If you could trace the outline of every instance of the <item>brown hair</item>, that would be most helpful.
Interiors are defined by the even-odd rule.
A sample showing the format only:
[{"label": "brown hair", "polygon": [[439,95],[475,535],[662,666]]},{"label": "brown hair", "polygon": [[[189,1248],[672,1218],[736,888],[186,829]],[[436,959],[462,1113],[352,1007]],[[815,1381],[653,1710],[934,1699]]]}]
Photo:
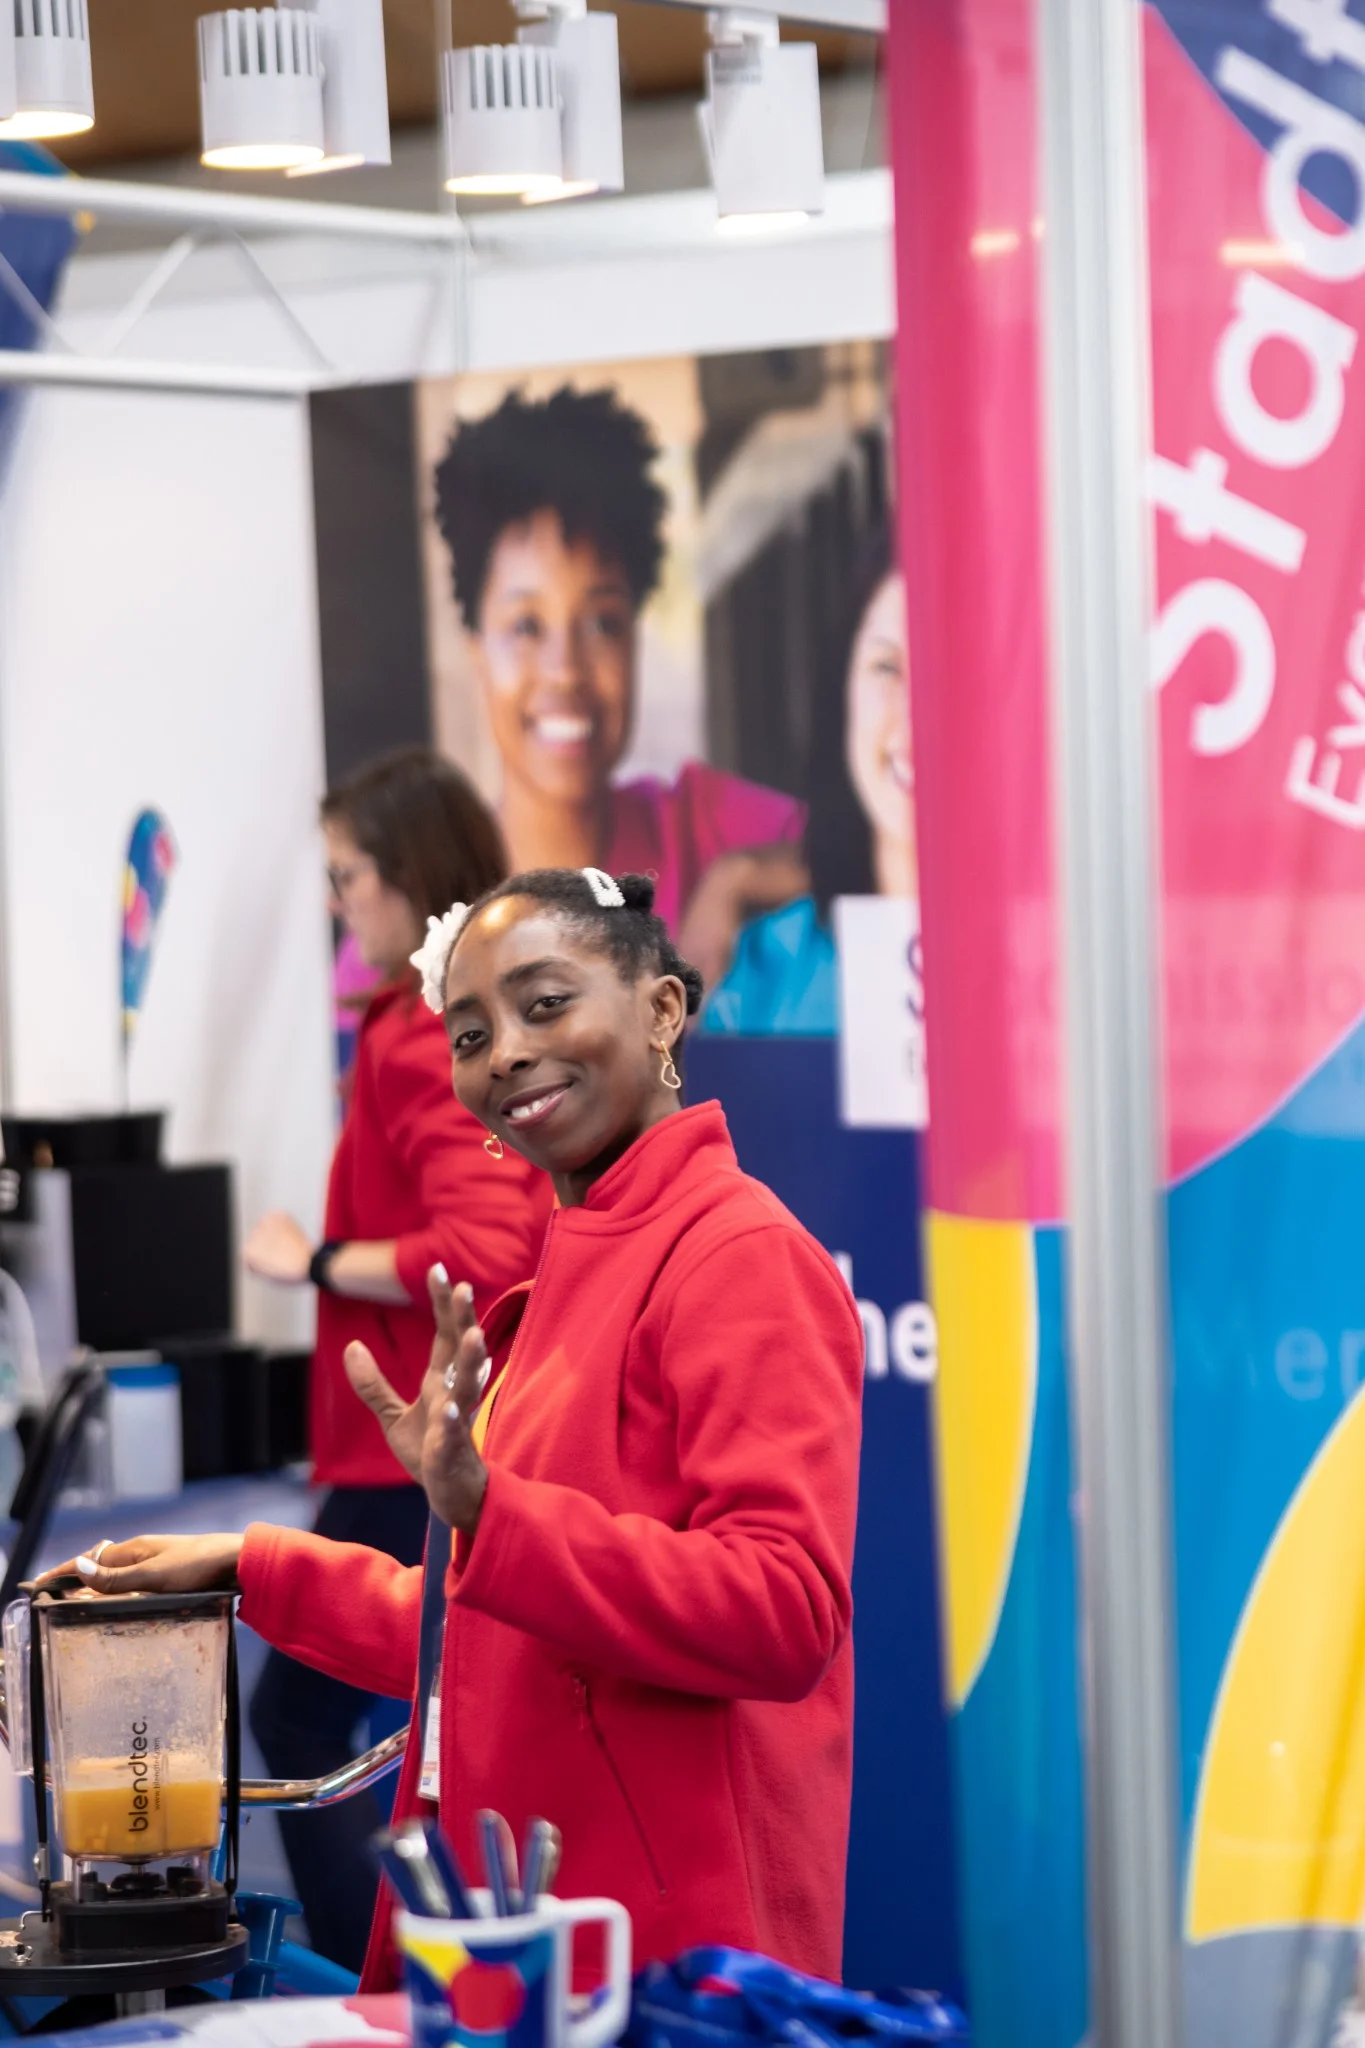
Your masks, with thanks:
[{"label": "brown hair", "polygon": [[508,868],[500,827],[464,772],[429,749],[409,746],[367,764],[325,794],[320,807],[321,818],[348,831],[359,849],[373,859],[382,881],[404,894],[421,920],[444,914],[455,901],[471,902],[506,879]]}]

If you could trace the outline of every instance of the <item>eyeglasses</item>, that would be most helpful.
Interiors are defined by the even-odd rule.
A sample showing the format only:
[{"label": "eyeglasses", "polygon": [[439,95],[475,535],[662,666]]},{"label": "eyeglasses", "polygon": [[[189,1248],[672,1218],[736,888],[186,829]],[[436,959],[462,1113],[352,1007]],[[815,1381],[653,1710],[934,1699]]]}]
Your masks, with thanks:
[{"label": "eyeglasses", "polygon": [[359,860],[343,867],[328,866],[326,870],[327,883],[334,897],[341,899],[359,878],[373,870],[374,861],[366,855]]}]

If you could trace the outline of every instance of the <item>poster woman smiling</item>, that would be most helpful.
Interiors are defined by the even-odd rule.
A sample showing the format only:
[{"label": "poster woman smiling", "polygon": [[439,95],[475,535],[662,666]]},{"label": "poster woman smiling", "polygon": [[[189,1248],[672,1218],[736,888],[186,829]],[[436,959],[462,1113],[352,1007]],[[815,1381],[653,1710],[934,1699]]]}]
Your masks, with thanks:
[{"label": "poster woman smiling", "polygon": [[611,391],[563,387],[541,401],[511,391],[490,415],[458,425],[436,470],[437,517],[451,556],[454,588],[502,771],[501,820],[515,866],[590,865],[656,874],[659,912],[706,976],[721,972],[744,919],[800,894],[807,882],[800,846],[805,810],[795,799],[692,759],[669,781],[649,775],[614,784],[634,723],[638,615],[660,579],[666,496],[652,474],[659,450],[644,420]]}]

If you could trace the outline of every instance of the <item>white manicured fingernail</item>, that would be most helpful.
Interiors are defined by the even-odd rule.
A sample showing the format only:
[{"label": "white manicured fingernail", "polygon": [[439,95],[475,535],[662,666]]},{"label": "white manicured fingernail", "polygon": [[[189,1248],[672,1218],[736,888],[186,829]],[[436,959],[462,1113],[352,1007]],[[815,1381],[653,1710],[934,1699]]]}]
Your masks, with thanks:
[{"label": "white manicured fingernail", "polygon": [[461,1419],[459,1408],[454,1402],[450,1402],[445,1405],[444,1412],[446,1418],[453,1423],[459,1423]]},{"label": "white manicured fingernail", "polygon": [[463,1304],[472,1305],[473,1301],[473,1293],[472,1286],[468,1283],[461,1283],[456,1291]]},{"label": "white manicured fingernail", "polygon": [[478,1384],[480,1395],[486,1390],[491,1373],[491,1360],[485,1359],[479,1373]]},{"label": "white manicured fingernail", "polygon": [[437,1262],[431,1269],[433,1275],[440,1285],[450,1286],[449,1274],[443,1262]]},{"label": "white manicured fingernail", "polygon": [[94,1559],[84,1555],[75,1559],[75,1568],[83,1576],[88,1578],[96,1575],[100,1568]]}]

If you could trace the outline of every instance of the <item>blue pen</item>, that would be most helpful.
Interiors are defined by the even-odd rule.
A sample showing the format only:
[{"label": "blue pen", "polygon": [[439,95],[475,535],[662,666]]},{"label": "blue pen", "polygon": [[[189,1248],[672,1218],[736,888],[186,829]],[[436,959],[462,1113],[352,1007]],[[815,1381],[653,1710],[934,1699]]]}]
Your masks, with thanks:
[{"label": "blue pen", "polygon": [[449,1918],[449,1904],[435,1872],[423,1844],[417,1857],[411,1856],[405,1837],[385,1828],[372,1837],[371,1847],[387,1880],[401,1905],[418,1917]]},{"label": "blue pen", "polygon": [[515,1871],[515,1849],[507,1823],[500,1814],[490,1810],[481,1810],[478,1819],[487,1882],[492,1900],[494,1916],[501,1919],[512,1913],[520,1904]]},{"label": "blue pen", "polygon": [[408,1826],[421,1834],[449,1901],[451,1916],[457,1919],[479,1918],[479,1911],[470,1896],[454,1853],[437,1823],[433,1821],[418,1821]]}]

